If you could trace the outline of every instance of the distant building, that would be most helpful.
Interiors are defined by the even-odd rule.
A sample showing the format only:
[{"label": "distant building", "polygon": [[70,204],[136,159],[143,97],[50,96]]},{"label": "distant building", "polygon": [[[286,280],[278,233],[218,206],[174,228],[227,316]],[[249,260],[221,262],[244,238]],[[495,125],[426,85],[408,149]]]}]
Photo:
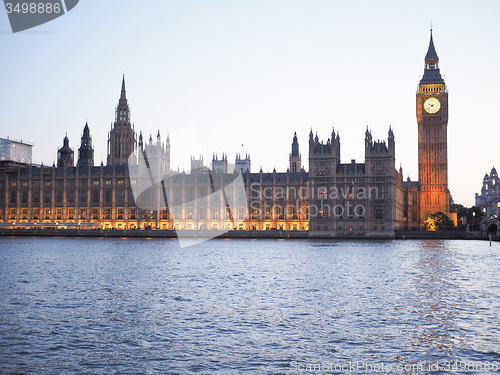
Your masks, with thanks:
[{"label": "distant building", "polygon": [[32,164],[32,151],[33,145],[21,142],[3,138],[0,138],[0,162],[14,162],[24,164]]},{"label": "distant building", "polygon": [[500,180],[497,172],[495,168],[493,167],[490,174],[486,173],[483,179],[483,183],[480,194],[476,193],[475,198],[475,205],[481,209],[483,216],[487,219],[491,218],[495,218],[499,216],[500,208]]}]

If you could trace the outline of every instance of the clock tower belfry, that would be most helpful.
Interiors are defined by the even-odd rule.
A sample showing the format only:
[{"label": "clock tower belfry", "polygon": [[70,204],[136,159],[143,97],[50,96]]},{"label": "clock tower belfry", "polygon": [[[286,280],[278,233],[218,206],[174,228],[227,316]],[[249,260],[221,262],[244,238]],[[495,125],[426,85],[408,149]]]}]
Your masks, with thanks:
[{"label": "clock tower belfry", "polygon": [[425,59],[424,74],[419,84],[416,96],[416,111],[418,127],[418,149],[420,218],[421,226],[429,214],[440,212],[449,215],[448,165],[447,160],[447,134],[448,112],[448,93],[445,82],[441,76],[439,68],[439,60],[434,46],[431,28],[430,42]]}]

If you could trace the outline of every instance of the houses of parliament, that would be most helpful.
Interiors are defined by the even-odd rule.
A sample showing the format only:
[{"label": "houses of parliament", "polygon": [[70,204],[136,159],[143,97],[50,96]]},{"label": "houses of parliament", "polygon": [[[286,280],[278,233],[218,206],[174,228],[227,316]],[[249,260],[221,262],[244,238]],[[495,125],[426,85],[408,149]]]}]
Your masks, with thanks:
[{"label": "houses of parliament", "polygon": [[[162,139],[160,132],[147,140],[132,127],[124,77],[113,126],[109,133],[106,165],[95,165],[90,126],[85,123],[77,156],[66,138],[57,153],[57,165],[47,166],[31,164],[31,145],[0,138],[0,222],[2,226],[23,227],[77,227],[85,229],[234,230],[264,230],[307,231],[310,237],[369,236],[392,237],[396,230],[421,230],[429,214],[439,212],[449,213],[449,200],[447,164],[448,91],[440,73],[438,56],[434,48],[432,29],[423,72],[416,94],[416,112],[418,131],[418,181],[404,180],[402,169],[397,170],[395,164],[395,134],[390,127],[385,140],[375,141],[368,127],[364,134],[365,157],[364,164],[353,160],[349,163],[341,163],[340,133],[332,130],[331,137],[323,141],[311,130],[308,141],[308,160],[302,160],[297,135],[293,135],[287,172],[252,172],[250,155],[237,155],[234,164],[228,162],[228,155],[214,156],[210,168],[203,167],[203,159],[191,158],[191,172],[172,172],[170,164],[170,138]],[[142,159],[149,166],[154,164],[158,173],[166,178],[151,191],[146,191],[140,196],[134,193],[134,185],[138,183],[135,171]],[[214,195],[235,180],[240,175],[245,188]],[[160,196],[162,192],[169,196],[166,200],[150,199],[155,194]],[[216,199],[205,199],[212,194]]]}]

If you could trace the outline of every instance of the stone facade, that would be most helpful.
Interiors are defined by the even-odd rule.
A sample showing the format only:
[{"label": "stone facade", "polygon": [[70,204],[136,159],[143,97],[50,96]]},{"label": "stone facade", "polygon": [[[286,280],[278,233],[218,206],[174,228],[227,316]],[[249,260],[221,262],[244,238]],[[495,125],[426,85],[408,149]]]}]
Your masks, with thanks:
[{"label": "stone facade", "polygon": [[333,131],[331,137],[326,142],[320,142],[316,134],[315,138],[311,130],[309,142],[309,188],[310,236],[323,236],[327,235],[333,237],[341,235],[372,236],[393,236],[395,231],[401,224],[403,213],[401,206],[396,204],[397,200],[396,182],[399,176],[395,169],[395,144],[393,131],[389,129],[387,141],[374,141],[371,132],[367,129],[365,135],[365,163],[358,163],[354,160],[346,164],[340,163],[340,136]]}]

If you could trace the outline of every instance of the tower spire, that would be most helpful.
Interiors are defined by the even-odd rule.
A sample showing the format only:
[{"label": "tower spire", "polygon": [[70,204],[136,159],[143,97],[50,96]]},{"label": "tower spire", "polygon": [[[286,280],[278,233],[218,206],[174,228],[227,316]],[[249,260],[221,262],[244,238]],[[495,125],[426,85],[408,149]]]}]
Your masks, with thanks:
[{"label": "tower spire", "polygon": [[431,61],[437,61],[439,60],[434,46],[433,39],[432,27],[431,25],[430,34],[430,40],[428,50],[425,58],[426,62]]},{"label": "tower spire", "polygon": [[430,39],[428,49],[425,57],[425,61],[424,74],[420,82],[420,85],[427,84],[444,84],[444,80],[441,76],[439,66],[439,59],[434,46],[432,28],[430,34]]},{"label": "tower spire", "polygon": [[126,95],[125,82],[125,78],[123,73],[123,75],[122,84],[120,100],[126,100]]}]

